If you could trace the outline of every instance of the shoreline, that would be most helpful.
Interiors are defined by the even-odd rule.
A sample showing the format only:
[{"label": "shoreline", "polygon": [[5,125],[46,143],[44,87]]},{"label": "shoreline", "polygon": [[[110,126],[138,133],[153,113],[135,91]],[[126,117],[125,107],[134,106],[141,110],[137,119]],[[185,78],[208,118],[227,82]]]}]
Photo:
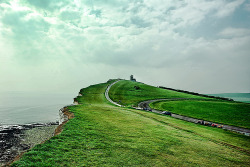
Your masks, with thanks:
[{"label": "shoreline", "polygon": [[0,125],[0,149],[1,147],[0,154],[0,166],[9,166],[15,161],[19,160],[25,152],[26,152],[31,149],[35,146],[39,144],[41,144],[48,140],[52,137],[57,135],[61,133],[63,125],[70,119],[74,117],[73,113],[69,112],[68,106],[66,106],[59,110],[59,117],[60,115],[59,121],[55,122],[45,123],[39,123],[19,125]]},{"label": "shoreline", "polygon": [[15,157],[33,147],[38,144],[43,140],[45,140],[53,136],[54,130],[58,125],[58,121],[53,123],[39,124],[38,123],[34,124],[14,125],[6,125],[0,126],[0,157],[0,166],[3,166],[7,164],[12,161]]}]

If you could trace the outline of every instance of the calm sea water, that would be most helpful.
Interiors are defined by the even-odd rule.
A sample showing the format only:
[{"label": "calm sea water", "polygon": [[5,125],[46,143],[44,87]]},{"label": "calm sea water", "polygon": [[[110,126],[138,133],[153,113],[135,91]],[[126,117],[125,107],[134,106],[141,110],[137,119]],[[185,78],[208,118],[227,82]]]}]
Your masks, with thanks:
[{"label": "calm sea water", "polygon": [[0,125],[26,124],[31,123],[42,123],[55,122],[59,120],[59,109],[65,106],[73,103],[74,94],[64,93],[65,94],[59,93],[48,93],[26,92],[0,92]]},{"label": "calm sea water", "polygon": [[249,103],[250,103],[250,93],[225,93],[221,94],[212,94],[210,95],[216,96],[230,98],[236,101],[244,102]]}]

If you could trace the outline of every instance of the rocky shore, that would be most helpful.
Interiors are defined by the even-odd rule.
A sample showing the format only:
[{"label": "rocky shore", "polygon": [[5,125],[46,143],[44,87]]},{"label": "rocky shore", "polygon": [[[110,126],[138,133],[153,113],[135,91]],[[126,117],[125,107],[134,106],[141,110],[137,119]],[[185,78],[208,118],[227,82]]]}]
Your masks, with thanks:
[{"label": "rocky shore", "polygon": [[64,107],[59,110],[59,122],[42,123],[38,123],[21,125],[0,125],[0,166],[5,166],[14,160],[21,154],[31,148],[38,144],[40,144],[54,136],[59,134],[62,130],[62,126],[69,120],[67,119],[72,119],[74,116],[74,114],[69,112],[68,108],[67,107],[72,105],[69,105]]},{"label": "rocky shore", "polygon": [[0,125],[0,166],[3,166],[15,158],[16,156],[42,142],[50,138],[54,135],[55,130],[60,122],[55,122],[53,123],[47,123],[43,124],[39,123],[32,124],[18,125]]}]

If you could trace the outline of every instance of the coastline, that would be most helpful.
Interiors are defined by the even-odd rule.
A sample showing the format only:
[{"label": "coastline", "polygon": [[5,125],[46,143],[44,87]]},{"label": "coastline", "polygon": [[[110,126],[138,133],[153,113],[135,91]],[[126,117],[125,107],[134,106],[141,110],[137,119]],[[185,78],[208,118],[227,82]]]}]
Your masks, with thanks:
[{"label": "coastline", "polygon": [[40,123],[20,125],[0,125],[0,145],[1,149],[0,154],[0,166],[9,166],[15,161],[19,160],[24,153],[32,148],[37,144],[41,144],[48,140],[52,137],[57,135],[61,133],[63,125],[70,119],[74,117],[73,113],[70,113],[68,107],[67,109],[67,106],[59,110],[59,115],[60,117],[59,122],[53,122],[41,124]]},{"label": "coastline", "polygon": [[0,135],[0,140],[1,138],[0,145],[1,148],[0,153],[0,166],[3,166],[7,164],[12,161],[15,157],[31,148],[40,143],[44,140],[46,140],[52,137],[54,133],[54,131],[58,125],[58,121],[54,123],[40,124],[36,124],[14,125],[5,125],[1,126]]},{"label": "coastline", "polygon": [[55,136],[61,133],[63,129],[62,128],[64,125],[65,123],[66,125],[67,121],[73,118],[74,118],[74,114],[70,112],[69,111],[68,106],[66,106],[59,110],[60,112],[59,111],[60,119],[59,124],[55,130],[54,132],[54,136]]}]

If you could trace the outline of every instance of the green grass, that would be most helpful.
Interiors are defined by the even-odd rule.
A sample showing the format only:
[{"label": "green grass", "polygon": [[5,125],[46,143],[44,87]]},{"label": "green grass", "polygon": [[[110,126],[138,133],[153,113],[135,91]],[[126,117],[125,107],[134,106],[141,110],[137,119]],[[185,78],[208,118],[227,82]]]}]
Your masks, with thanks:
[{"label": "green grass", "polygon": [[[130,81],[123,80],[118,82],[118,83],[111,87],[109,95],[112,100],[117,102],[121,101],[121,104],[126,106],[137,105],[139,102],[147,100],[156,99],[160,99],[164,98],[168,99],[175,98],[190,98],[205,99],[209,99],[209,98],[183,93],[159,88],[144,84]],[[136,90],[133,86],[139,86],[140,88],[141,89]]]},{"label": "green grass", "polygon": [[209,121],[217,122],[225,124],[237,126],[241,127],[250,128],[250,104],[244,103],[229,102],[215,101],[200,101],[187,100],[183,101],[162,101],[151,103],[150,106],[151,107],[162,111],[167,110],[177,114],[202,119]]},{"label": "green grass", "polygon": [[[151,107],[157,109],[162,110],[166,110],[182,115],[215,122],[231,125],[248,128],[250,128],[250,104],[245,103],[241,103],[219,100],[192,95],[169,90],[162,89],[140,83],[123,80],[114,85],[110,90],[110,96],[112,100],[117,102],[121,101],[121,104],[127,106],[136,106],[139,102],[152,99],[156,99],[187,98],[193,98],[193,100],[189,100],[157,102],[150,104]],[[135,90],[134,86],[139,86],[140,88],[139,90]],[[205,99],[207,101],[201,101]]]},{"label": "green grass", "polygon": [[18,161],[12,164],[12,166],[93,166],[174,166],[248,166],[250,162],[249,157],[249,137],[225,131],[221,129],[217,129],[201,126],[169,117],[133,109],[116,107],[112,105],[105,99],[104,94],[106,88],[109,83],[105,83],[91,86],[80,91],[84,95],[78,98],[80,105],[69,107],[70,111],[74,113],[75,117],[67,122],[61,134],[52,138],[43,144],[38,145],[28,152]]}]

